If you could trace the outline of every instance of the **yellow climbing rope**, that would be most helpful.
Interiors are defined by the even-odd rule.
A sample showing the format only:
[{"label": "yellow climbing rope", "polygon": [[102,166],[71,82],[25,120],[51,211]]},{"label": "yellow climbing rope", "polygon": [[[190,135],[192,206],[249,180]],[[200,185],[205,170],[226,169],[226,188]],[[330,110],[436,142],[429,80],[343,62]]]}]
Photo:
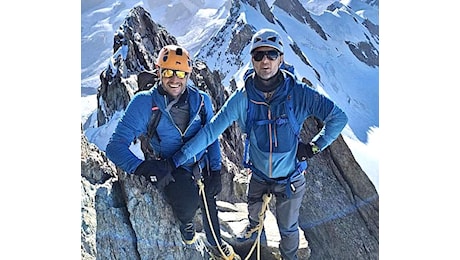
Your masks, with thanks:
[{"label": "yellow climbing rope", "polygon": [[264,194],[263,197],[263,203],[260,211],[258,216],[259,218],[259,222],[257,226],[256,225],[256,229],[258,233],[257,238],[251,248],[245,260],[248,260],[252,254],[257,244],[257,259],[260,260],[260,238],[264,224],[264,219],[265,213],[268,208],[268,205],[272,197],[272,194]]},{"label": "yellow climbing rope", "polygon": [[199,189],[199,193],[203,198],[203,203],[205,207],[206,214],[211,231],[215,242],[216,242],[217,246],[218,249],[223,259],[228,260],[233,260],[235,253],[233,252],[231,252],[231,254],[228,258],[226,255],[223,251],[215,233],[211,218],[210,219],[209,209],[207,203],[206,196],[204,190],[204,184],[201,179],[198,179],[197,182]]}]

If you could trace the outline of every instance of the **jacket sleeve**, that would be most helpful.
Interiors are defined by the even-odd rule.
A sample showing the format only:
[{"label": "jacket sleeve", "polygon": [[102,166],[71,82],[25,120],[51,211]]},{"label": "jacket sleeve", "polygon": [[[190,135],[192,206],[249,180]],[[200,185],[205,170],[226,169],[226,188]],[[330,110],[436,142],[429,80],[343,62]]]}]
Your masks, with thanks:
[{"label": "jacket sleeve", "polygon": [[[216,139],[212,144],[208,146],[208,153],[210,162],[210,166],[212,171],[221,170],[221,158],[220,143],[218,139]],[[206,124],[208,124],[213,116],[214,116],[214,112],[211,101],[209,97],[210,96],[205,95],[204,103],[206,111]]]},{"label": "jacket sleeve", "polygon": [[241,91],[235,91],[227,100],[221,108],[204,127],[177,152],[172,157],[176,167],[182,164],[194,156],[212,143],[216,141],[221,134],[235,121],[242,118],[241,117],[246,111],[247,101],[243,100],[244,97]]},{"label": "jacket sleeve", "polygon": [[333,142],[339,135],[348,122],[348,118],[346,115],[332,100],[316,91],[304,85],[304,95],[301,95],[303,104],[307,114],[314,116],[323,122],[323,126],[319,133],[316,134],[312,139],[321,150],[323,150]]},{"label": "jacket sleeve", "polygon": [[135,95],[128,105],[114,132],[111,137],[106,148],[106,155],[112,162],[128,173],[133,173],[142,161],[142,160],[137,157],[129,148],[132,142],[139,136],[146,131],[146,129],[150,115],[151,107],[151,96],[143,95]]}]

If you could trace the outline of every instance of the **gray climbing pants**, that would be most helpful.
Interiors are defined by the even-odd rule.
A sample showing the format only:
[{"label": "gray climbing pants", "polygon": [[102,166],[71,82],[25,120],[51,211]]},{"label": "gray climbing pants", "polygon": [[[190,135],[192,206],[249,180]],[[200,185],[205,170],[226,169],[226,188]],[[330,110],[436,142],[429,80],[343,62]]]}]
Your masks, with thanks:
[{"label": "gray climbing pants", "polygon": [[283,259],[290,260],[296,260],[299,243],[298,218],[302,200],[306,190],[306,181],[303,174],[299,174],[292,179],[291,184],[291,191],[292,193],[290,199],[286,194],[286,183],[275,182],[269,183],[261,178],[254,174],[251,174],[251,178],[248,187],[247,193],[249,218],[255,222],[259,222],[259,213],[263,204],[263,195],[269,193],[274,194],[276,198],[276,218],[281,238],[279,246],[280,252]]}]

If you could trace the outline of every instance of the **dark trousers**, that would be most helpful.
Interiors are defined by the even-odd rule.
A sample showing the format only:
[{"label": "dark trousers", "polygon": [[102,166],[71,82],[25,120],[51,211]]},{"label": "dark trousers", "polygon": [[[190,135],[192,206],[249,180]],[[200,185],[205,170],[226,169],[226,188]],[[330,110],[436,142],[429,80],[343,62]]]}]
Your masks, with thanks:
[{"label": "dark trousers", "polygon": [[[175,215],[182,224],[193,222],[197,209],[201,207],[203,222],[203,226],[208,242],[213,246],[217,245],[212,234],[208,220],[207,214],[203,202],[203,198],[199,194],[199,190],[192,174],[181,168],[177,168],[172,174],[175,180],[166,186],[164,190],[166,197],[166,199],[171,206]],[[220,226],[217,214],[217,206],[215,197],[206,195],[206,200],[209,212],[209,215],[213,224],[214,231],[219,243],[221,242],[220,233]]]}]

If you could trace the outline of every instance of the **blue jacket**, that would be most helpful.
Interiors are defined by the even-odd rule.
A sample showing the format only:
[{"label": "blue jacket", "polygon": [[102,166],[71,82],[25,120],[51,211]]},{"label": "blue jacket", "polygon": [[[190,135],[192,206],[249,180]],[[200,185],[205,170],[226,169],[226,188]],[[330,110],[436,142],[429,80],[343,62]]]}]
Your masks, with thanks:
[{"label": "blue jacket", "polygon": [[[152,146],[156,153],[162,158],[169,158],[182,147],[184,143],[191,139],[202,127],[200,115],[200,109],[205,109],[207,123],[214,115],[212,104],[208,95],[204,92],[192,86],[187,86],[188,101],[190,108],[190,118],[189,123],[184,133],[176,125],[172,119],[170,114],[165,110],[168,103],[168,97],[159,93],[157,84],[149,90],[139,92],[132,98],[125,111],[108,143],[106,150],[107,157],[118,166],[128,173],[133,173],[142,161],[136,155],[131,152],[129,148],[132,142],[141,135],[147,133],[147,128],[152,112],[152,108],[155,104],[162,112],[156,131],[161,141],[156,138],[151,139]],[[221,170],[221,156],[220,152],[219,141],[216,139],[196,151],[194,155],[183,161],[180,165],[190,172],[195,162],[199,161],[205,153],[207,147],[211,170]]]},{"label": "blue jacket", "polygon": [[[286,99],[289,88],[293,88],[291,94],[293,101],[294,113],[298,124],[302,126],[304,122],[308,117],[313,116],[323,121],[324,125],[322,129],[312,140],[323,150],[335,140],[347,123],[348,119],[344,112],[331,100],[302,82],[295,80],[292,74],[282,70],[285,79],[284,84],[276,89],[272,99],[274,102]],[[203,148],[215,140],[216,140],[235,120],[244,132],[246,128],[246,123],[248,103],[248,92],[254,93],[261,101],[265,101],[263,93],[255,88],[251,77],[245,78],[245,86],[238,88],[228,99],[222,107],[206,126],[193,138],[182,147],[173,157],[174,162],[179,165],[191,158]],[[262,149],[262,145],[270,142],[268,135],[256,135],[253,131],[250,135],[250,142],[249,151],[250,159],[254,167],[265,174],[270,178],[286,177],[290,173],[296,170],[297,160],[296,161],[297,146],[292,147],[288,150],[277,153],[268,154]],[[276,135],[280,133],[271,133]]]}]

